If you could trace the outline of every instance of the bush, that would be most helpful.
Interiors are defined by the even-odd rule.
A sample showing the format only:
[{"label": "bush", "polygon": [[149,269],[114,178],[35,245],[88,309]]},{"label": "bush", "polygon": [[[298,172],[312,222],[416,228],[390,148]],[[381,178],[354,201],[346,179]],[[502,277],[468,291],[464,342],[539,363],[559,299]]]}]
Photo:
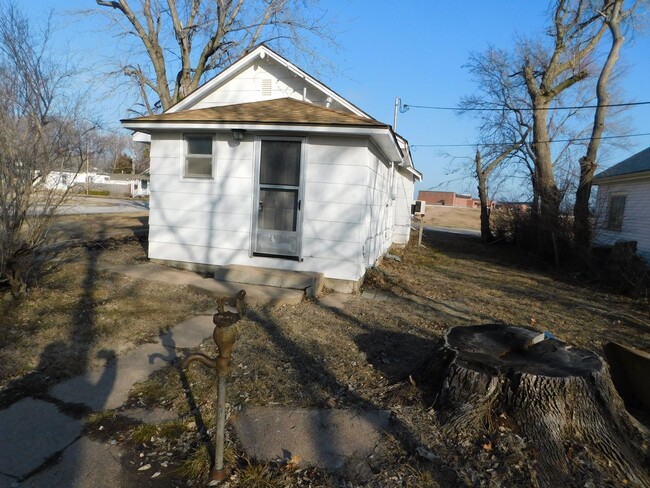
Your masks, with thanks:
[{"label": "bush", "polygon": [[91,189],[89,190],[88,190],[87,194],[91,196],[109,196],[110,194],[111,193],[107,190],[101,190]]}]

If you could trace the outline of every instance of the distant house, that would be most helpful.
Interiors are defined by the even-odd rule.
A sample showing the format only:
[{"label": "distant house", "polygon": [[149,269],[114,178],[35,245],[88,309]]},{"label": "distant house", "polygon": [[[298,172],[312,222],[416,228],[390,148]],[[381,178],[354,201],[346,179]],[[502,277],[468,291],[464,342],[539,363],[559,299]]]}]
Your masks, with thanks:
[{"label": "distant house", "polygon": [[57,170],[49,173],[45,179],[44,184],[45,188],[64,191],[75,186],[93,186],[99,184],[107,183],[111,180],[108,175],[100,173],[96,171],[88,172],[81,172]]},{"label": "distant house", "polygon": [[[150,179],[149,170],[147,170],[141,174],[111,174],[108,188],[112,195],[119,193],[119,194],[136,198],[147,197],[150,195],[149,190],[149,181]],[[119,187],[121,186],[128,187],[123,190]]]},{"label": "distant house", "polygon": [[594,245],[612,245],[618,241],[637,241],[637,253],[650,262],[650,147],[596,175],[593,183],[598,186],[594,240]]},{"label": "distant house", "polygon": [[[472,198],[471,195],[455,193],[456,192],[434,191],[420,191],[417,199],[425,201],[429,205],[438,205],[459,207],[476,208],[480,208],[480,200],[477,198]],[[490,206],[494,208],[494,202],[490,202]]]},{"label": "distant house", "polygon": [[137,131],[134,137],[141,142],[151,136],[150,165],[151,181],[149,258],[176,266],[216,269],[232,265],[321,273],[328,287],[348,292],[357,289],[367,269],[375,264],[393,243],[404,244],[409,240],[414,182],[421,179],[421,174],[414,168],[407,141],[395,133],[391,126],[378,121],[267,47],[258,47],[164,113],[121,121],[125,128]]}]

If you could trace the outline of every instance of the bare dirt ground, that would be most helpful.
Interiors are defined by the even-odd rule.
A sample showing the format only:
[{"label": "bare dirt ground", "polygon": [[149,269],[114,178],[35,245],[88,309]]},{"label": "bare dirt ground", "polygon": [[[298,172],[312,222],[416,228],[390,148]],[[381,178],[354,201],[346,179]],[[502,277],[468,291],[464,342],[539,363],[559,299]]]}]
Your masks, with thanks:
[{"label": "bare dirt ground", "polygon": [[424,218],[424,224],[430,226],[434,226],[475,230],[480,230],[480,209],[466,208],[437,205],[435,206],[427,206]]},{"label": "bare dirt ground", "polygon": [[[368,276],[364,289],[380,290],[389,300],[377,301],[353,295],[341,308],[330,308],[315,300],[275,309],[251,308],[242,324],[234,355],[235,365],[228,398],[231,418],[245,405],[281,405],[305,407],[391,410],[393,424],[374,453],[368,472],[328,473],[282,461],[266,464],[247,459],[231,432],[226,453],[231,477],[226,486],[401,487],[426,486],[536,486],[537,471],[534,442],[520,437],[505,424],[495,432],[459,432],[454,439],[441,435],[420,366],[427,360],[440,336],[451,326],[491,323],[526,325],[549,331],[566,342],[602,353],[602,343],[611,340],[650,351],[650,321],[648,303],[613,294],[576,275],[567,275],[541,266],[512,247],[484,246],[471,237],[426,232],[423,246],[392,250],[402,261],[386,260]],[[0,315],[0,365],[4,384],[31,385],[21,379],[37,374],[44,386],[71,374],[64,369],[78,362],[83,368],[103,349],[124,350],[198,311],[212,308],[214,304],[182,287],[137,282],[97,270],[97,263],[146,260],[144,243],[132,240],[120,244],[76,249],[61,258],[56,269],[41,280],[27,301]],[[162,370],[133,390],[130,405],[165,408],[178,414],[178,421],[157,426],[125,421],[118,410],[91,417],[87,430],[91,435],[119,442],[127,450],[123,468],[143,477],[140,486],[196,486],[204,482],[210,463],[205,435],[213,424],[214,375],[198,366],[185,374],[172,367]],[[574,486],[620,486],[626,483],[602,475],[576,444],[571,465]],[[136,471],[144,459],[162,474],[155,481]],[[215,356],[214,344],[207,340],[200,349]]]}]

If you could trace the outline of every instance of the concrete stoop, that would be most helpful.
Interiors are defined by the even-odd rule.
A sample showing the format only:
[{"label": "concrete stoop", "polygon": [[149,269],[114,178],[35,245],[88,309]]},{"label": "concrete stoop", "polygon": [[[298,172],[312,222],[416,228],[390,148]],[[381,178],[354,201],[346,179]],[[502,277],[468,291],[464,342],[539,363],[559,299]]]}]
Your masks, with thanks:
[{"label": "concrete stoop", "polygon": [[214,279],[223,282],[232,282],[299,290],[303,290],[308,297],[317,297],[322,291],[324,278],[322,273],[293,271],[273,269],[239,265],[227,265],[218,267],[214,271]]}]

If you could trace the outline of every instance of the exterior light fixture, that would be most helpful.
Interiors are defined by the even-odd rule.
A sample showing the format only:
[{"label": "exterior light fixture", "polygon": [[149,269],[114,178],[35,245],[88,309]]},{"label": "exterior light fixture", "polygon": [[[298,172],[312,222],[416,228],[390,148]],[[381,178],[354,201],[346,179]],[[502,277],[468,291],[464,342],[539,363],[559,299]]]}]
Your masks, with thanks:
[{"label": "exterior light fixture", "polygon": [[242,141],[244,138],[246,131],[245,129],[233,129],[231,130],[233,138],[236,141]]}]

